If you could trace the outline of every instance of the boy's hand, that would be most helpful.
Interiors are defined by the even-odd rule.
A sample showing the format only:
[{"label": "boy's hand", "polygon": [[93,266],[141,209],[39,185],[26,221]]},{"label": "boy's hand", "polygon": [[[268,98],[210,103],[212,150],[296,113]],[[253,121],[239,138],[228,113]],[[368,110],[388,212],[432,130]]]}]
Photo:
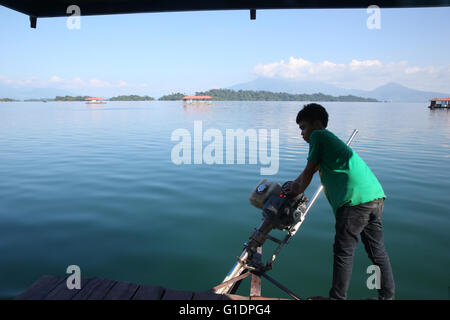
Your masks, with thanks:
[{"label": "boy's hand", "polygon": [[296,196],[304,192],[309,185],[315,172],[319,169],[319,164],[308,160],[307,164],[305,168],[295,181],[289,181],[284,184],[286,184],[286,188],[292,195]]},{"label": "boy's hand", "polygon": [[294,196],[298,196],[296,195],[300,194],[300,184],[294,181],[287,181],[283,186],[282,191],[287,194],[293,195]]}]

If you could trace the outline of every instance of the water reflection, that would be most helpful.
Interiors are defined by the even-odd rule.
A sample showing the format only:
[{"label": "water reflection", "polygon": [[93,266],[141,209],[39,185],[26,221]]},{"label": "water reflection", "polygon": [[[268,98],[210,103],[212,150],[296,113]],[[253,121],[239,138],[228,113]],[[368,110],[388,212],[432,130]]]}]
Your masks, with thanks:
[{"label": "water reflection", "polygon": [[[182,101],[152,101],[148,102],[110,102],[103,108],[87,108],[83,102],[20,102],[2,105],[0,112],[0,209],[0,255],[6,262],[0,264],[0,298],[10,298],[22,291],[43,274],[58,272],[74,261],[92,275],[143,283],[164,284],[170,287],[206,289],[221,280],[250,232],[260,221],[259,213],[249,205],[248,194],[260,179],[260,166],[244,164],[222,165],[176,165],[171,160],[172,132],[181,127],[193,132],[195,121],[203,121],[203,130],[216,129],[225,134],[227,129],[280,129],[279,171],[277,175],[263,177],[278,181],[291,179],[300,173],[306,163],[308,144],[302,140],[295,117],[306,102],[252,102],[222,101],[200,105],[182,105]],[[368,163],[382,184],[388,197],[385,210],[386,244],[395,264],[399,298],[443,298],[442,281],[448,274],[448,233],[450,204],[447,199],[450,186],[450,119],[448,110],[429,110],[424,103],[323,103],[330,115],[329,129],[345,141],[355,127],[360,130],[351,147]],[[302,293],[329,287],[329,251],[332,244],[333,216],[326,199],[322,195],[301,232],[285,251],[296,259],[279,259],[274,276],[282,282],[302,270],[302,276],[289,288]],[[355,274],[366,276],[365,269],[356,269],[365,262],[356,252]],[[200,277],[189,277],[200,265],[208,265]],[[426,273],[417,261],[425,259],[432,272]],[[354,298],[364,297],[367,293],[364,287],[354,292]],[[311,197],[320,180],[316,177],[307,196]],[[280,294],[268,287],[267,296]],[[187,276],[178,272],[181,264]]]},{"label": "water reflection", "polygon": [[210,112],[214,104],[211,102],[194,102],[190,103],[186,102],[183,102],[183,108],[185,112],[194,112],[201,113]]}]

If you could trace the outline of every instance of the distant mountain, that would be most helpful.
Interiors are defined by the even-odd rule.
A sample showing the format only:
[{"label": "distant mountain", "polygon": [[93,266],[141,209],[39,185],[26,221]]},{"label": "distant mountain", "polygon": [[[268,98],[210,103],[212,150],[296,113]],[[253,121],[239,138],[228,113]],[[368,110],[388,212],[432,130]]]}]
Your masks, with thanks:
[{"label": "distant mountain", "polygon": [[388,83],[373,90],[364,90],[340,88],[336,86],[321,82],[314,82],[284,79],[264,78],[258,78],[252,81],[231,86],[226,89],[239,90],[262,90],[274,92],[285,92],[293,94],[309,94],[320,93],[337,96],[351,95],[368,98],[373,98],[381,101],[404,102],[426,102],[435,97],[449,97],[450,93],[443,93],[417,90],[406,87],[396,83]]},{"label": "distant mountain", "polygon": [[284,92],[292,94],[312,94],[321,92],[322,93],[336,96],[352,94],[349,90],[340,88],[333,85],[320,82],[283,79],[267,78],[258,78],[252,81],[231,86],[225,89],[238,90],[269,91],[274,92]]},{"label": "distant mountain", "polygon": [[396,102],[426,102],[433,98],[440,97],[446,97],[450,96],[450,94],[446,93],[442,93],[429,91],[422,91],[409,88],[396,83],[388,83],[364,94],[365,93],[360,93],[361,96],[366,97],[372,97],[379,100],[386,100]]}]

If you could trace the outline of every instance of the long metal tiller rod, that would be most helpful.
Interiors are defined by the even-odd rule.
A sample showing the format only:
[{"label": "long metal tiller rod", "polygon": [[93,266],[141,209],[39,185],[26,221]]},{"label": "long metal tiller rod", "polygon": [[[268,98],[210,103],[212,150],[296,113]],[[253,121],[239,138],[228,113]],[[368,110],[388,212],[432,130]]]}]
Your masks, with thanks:
[{"label": "long metal tiller rod", "polygon": [[[239,255],[238,260],[226,276],[222,283],[226,282],[242,274],[246,269],[245,262],[249,255],[248,249],[244,249],[240,256]],[[317,190],[312,198],[309,202],[307,207],[303,213],[302,213],[300,221],[294,226],[290,229],[288,234],[283,241],[283,244],[288,242],[290,238],[294,236],[300,227],[306,215],[316,201],[323,189],[322,184]],[[214,291],[219,294],[225,294],[230,293],[234,286],[236,282],[231,282],[230,284],[222,287]],[[358,132],[355,128],[346,143],[349,146]],[[277,253],[274,256],[277,254],[282,245],[278,247]]]}]

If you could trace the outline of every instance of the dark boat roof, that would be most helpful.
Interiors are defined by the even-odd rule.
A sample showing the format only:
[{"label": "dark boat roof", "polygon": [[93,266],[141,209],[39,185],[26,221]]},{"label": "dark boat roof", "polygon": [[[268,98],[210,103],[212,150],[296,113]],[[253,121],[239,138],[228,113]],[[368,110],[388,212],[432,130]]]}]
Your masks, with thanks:
[{"label": "dark boat roof", "polygon": [[220,10],[278,9],[351,8],[366,8],[375,3],[381,8],[423,7],[450,6],[450,0],[380,0],[376,1],[370,0],[363,1],[357,0],[243,0],[142,0],[0,0],[1,5],[33,17],[57,17],[68,16],[67,9],[70,5],[76,5],[80,7],[81,11],[81,15],[97,15],[154,12],[187,11]]}]

